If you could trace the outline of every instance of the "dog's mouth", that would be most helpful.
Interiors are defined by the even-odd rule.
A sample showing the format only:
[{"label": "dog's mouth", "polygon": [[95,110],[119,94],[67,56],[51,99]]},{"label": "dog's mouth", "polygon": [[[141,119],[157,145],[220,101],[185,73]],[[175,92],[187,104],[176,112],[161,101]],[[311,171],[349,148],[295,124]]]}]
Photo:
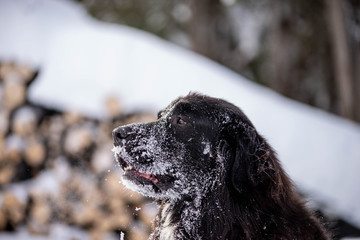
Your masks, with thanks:
[{"label": "dog's mouth", "polygon": [[169,175],[160,175],[143,173],[137,170],[132,166],[130,165],[123,159],[117,155],[117,159],[119,163],[119,164],[124,171],[124,175],[123,175],[126,179],[131,181],[139,185],[149,185],[153,186],[154,191],[157,193],[160,191],[165,191],[173,186],[173,184],[175,180],[175,178]]}]

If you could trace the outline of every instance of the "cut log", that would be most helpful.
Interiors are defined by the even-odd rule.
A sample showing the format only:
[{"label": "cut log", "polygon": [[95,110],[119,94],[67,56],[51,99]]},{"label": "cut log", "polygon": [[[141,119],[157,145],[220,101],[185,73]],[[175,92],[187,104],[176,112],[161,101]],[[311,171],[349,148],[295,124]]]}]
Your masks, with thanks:
[{"label": "cut log", "polygon": [[3,108],[1,108],[1,102],[0,105],[0,138],[5,136],[8,130],[9,126],[9,122],[10,116],[9,111]]},{"label": "cut log", "polygon": [[15,70],[15,67],[13,63],[10,63],[6,62],[1,64],[0,65],[0,79],[5,79],[9,74]]},{"label": "cut log", "polygon": [[6,162],[5,153],[5,140],[0,134],[0,166],[4,165],[2,164]]},{"label": "cut log", "polygon": [[94,153],[91,160],[91,164],[92,168],[96,174],[99,174],[107,171],[111,169],[112,169],[115,164],[114,158],[113,157],[113,153],[108,150],[112,148],[112,142],[111,144],[108,140],[108,143],[104,143],[98,147],[97,148]]},{"label": "cut log", "polygon": [[42,138],[47,140],[47,148],[48,157],[49,159],[53,159],[57,157],[61,154],[61,142],[62,134],[65,128],[65,124],[63,118],[57,115],[53,116],[47,116],[41,123],[37,131],[37,132]]},{"label": "cut log", "polygon": [[43,142],[43,141],[40,140],[35,138],[32,138],[27,141],[25,149],[25,160],[30,166],[35,167],[36,167],[44,163],[46,154],[46,148]]},{"label": "cut log", "polygon": [[14,115],[12,129],[14,133],[19,135],[22,136],[27,136],[31,134],[34,134],[36,130],[37,120],[38,122],[38,117],[36,112],[33,108],[29,107],[22,107],[16,111]]},{"label": "cut log", "polygon": [[32,197],[34,202],[30,209],[29,215],[30,219],[30,221],[28,221],[28,228],[31,233],[36,234],[46,235],[49,233],[52,210],[50,207],[50,203],[47,199],[46,196],[39,195],[35,195]]},{"label": "cut log", "polygon": [[21,105],[25,102],[26,98],[26,87],[20,76],[18,77],[12,76],[14,77],[12,77],[8,79],[4,79],[3,90],[3,95],[4,105],[7,109],[12,110]]},{"label": "cut log", "polygon": [[16,228],[25,218],[25,206],[15,195],[10,192],[6,192],[8,193],[3,194],[2,208],[4,212],[7,217],[9,224],[14,228]]},{"label": "cut log", "polygon": [[4,158],[9,162],[12,164],[16,164],[20,162],[21,160],[24,148],[24,139],[16,135],[11,135],[7,137],[5,141],[4,152]]},{"label": "cut log", "polygon": [[76,112],[72,111],[68,112],[67,111],[64,115],[64,120],[66,125],[69,126],[73,125],[77,123],[78,123],[83,120],[83,116]]},{"label": "cut log", "polygon": [[0,231],[1,231],[5,230],[7,223],[7,219],[3,209],[1,207],[0,209]]},{"label": "cut log", "polygon": [[4,186],[9,183],[10,183],[13,178],[15,174],[15,166],[12,164],[7,164],[0,167],[0,186]]},{"label": "cut log", "polygon": [[149,231],[148,231],[139,225],[136,225],[132,227],[132,231],[127,234],[128,239],[133,240],[144,240],[148,239],[149,235]]},{"label": "cut log", "polygon": [[65,137],[64,148],[67,153],[72,154],[80,154],[84,152],[91,144],[93,140],[93,133],[91,124],[81,124],[83,125],[73,127],[68,130]]}]

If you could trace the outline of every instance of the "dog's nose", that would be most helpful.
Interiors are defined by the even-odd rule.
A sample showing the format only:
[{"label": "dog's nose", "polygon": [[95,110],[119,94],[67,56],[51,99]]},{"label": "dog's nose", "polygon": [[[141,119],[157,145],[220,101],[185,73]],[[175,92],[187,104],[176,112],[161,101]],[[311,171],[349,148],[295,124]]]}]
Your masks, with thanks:
[{"label": "dog's nose", "polygon": [[121,144],[121,140],[126,139],[129,135],[129,129],[126,127],[119,127],[115,129],[112,132],[112,134],[115,145],[117,145]]}]

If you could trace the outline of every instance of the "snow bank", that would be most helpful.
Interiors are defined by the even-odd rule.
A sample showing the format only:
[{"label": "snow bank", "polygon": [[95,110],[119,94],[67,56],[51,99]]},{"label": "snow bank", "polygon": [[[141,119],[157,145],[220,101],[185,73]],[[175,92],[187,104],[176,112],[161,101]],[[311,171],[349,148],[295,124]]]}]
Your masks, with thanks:
[{"label": "snow bank", "polygon": [[73,227],[69,227],[64,225],[58,224],[53,224],[50,230],[49,236],[35,236],[29,232],[26,228],[20,228],[15,234],[13,233],[1,233],[1,239],[4,240],[30,240],[28,239],[35,240],[46,240],[50,239],[55,240],[70,240],[75,239],[88,240],[92,239],[88,234],[81,230],[77,228]]},{"label": "snow bank", "polygon": [[178,95],[184,95],[191,91],[196,91],[225,99],[241,107],[277,151],[281,160],[289,174],[300,188],[310,194],[312,199],[325,205],[331,213],[341,216],[360,227],[360,189],[357,185],[360,181],[360,129],[359,125],[318,110],[287,99],[269,90],[252,83],[235,73],[209,60],[143,32],[123,26],[101,23],[87,16],[80,6],[68,1],[1,0],[0,5],[0,60],[13,60],[39,67],[41,72],[30,93],[31,100],[63,109],[72,109],[100,118],[105,117],[104,102],[108,96],[116,96],[123,103],[125,111],[137,109],[157,110],[164,107]]}]

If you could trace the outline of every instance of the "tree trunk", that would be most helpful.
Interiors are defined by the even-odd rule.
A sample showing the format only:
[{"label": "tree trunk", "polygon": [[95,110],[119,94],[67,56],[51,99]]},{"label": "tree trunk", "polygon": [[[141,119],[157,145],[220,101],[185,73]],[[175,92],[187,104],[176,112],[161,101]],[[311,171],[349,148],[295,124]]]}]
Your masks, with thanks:
[{"label": "tree trunk", "polygon": [[333,50],[335,80],[337,85],[338,90],[339,102],[339,113],[344,117],[351,118],[355,117],[354,110],[354,85],[351,58],[350,53],[349,42],[347,38],[348,34],[346,27],[343,2],[338,0],[326,0],[325,2],[326,4],[328,21],[330,28],[330,39],[333,46],[332,48]]},{"label": "tree trunk", "polygon": [[245,65],[244,57],[237,47],[237,40],[233,37],[234,32],[225,8],[219,0],[203,0],[199,1],[188,1],[192,12],[192,17],[188,25],[188,31],[192,44],[193,50],[236,71],[241,71]]}]

